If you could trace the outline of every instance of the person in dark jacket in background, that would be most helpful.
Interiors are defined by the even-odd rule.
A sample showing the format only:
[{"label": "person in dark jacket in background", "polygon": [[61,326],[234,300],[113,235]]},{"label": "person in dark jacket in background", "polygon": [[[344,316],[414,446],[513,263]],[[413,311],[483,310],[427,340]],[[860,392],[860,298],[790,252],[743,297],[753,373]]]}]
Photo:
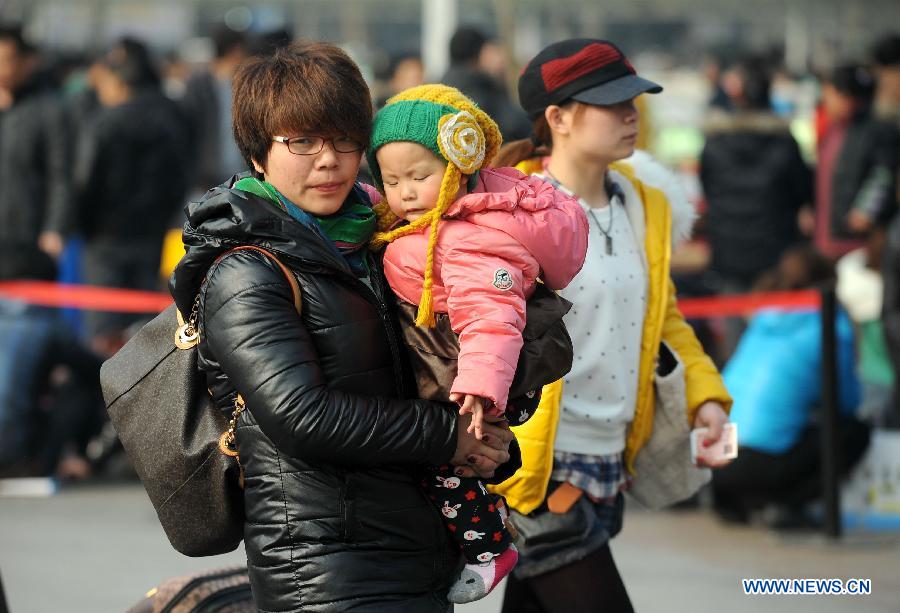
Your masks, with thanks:
[{"label": "person in dark jacket in background", "polygon": [[479,29],[469,26],[462,26],[456,30],[450,41],[450,67],[441,79],[441,83],[458,89],[477,103],[479,107],[495,120],[500,127],[504,140],[513,140],[526,137],[530,132],[530,123],[525,115],[512,100],[504,83],[485,70],[480,64],[481,54],[489,41],[485,34]]},{"label": "person in dark jacket in background", "polygon": [[883,282],[882,325],[887,346],[894,373],[894,383],[892,407],[886,414],[886,426],[900,430],[900,370],[900,216],[896,216],[888,227],[884,250],[881,259],[881,267]]},{"label": "person in dark jacket in background", "polygon": [[67,143],[62,104],[49,82],[39,70],[38,51],[24,40],[20,27],[0,27],[0,156],[0,241],[8,244],[37,245],[48,254],[58,257],[63,247],[63,234],[67,227],[70,202],[70,190]]},{"label": "person in dark jacket in background", "polygon": [[[117,43],[101,59],[94,75],[98,97],[103,107],[95,116],[93,125],[82,134],[75,169],[76,209],[76,229],[85,239],[83,274],[87,284],[155,291],[160,286],[159,267],[163,237],[171,217],[183,203],[187,179],[185,123],[179,108],[162,94],[158,75],[144,44],[126,37]],[[131,314],[90,313],[86,321],[89,334],[95,339],[95,348],[108,355],[118,349],[124,329],[137,318]]]},{"label": "person in dark jacket in background", "polygon": [[[239,392],[247,405],[239,417],[236,440],[245,474],[245,545],[255,604],[261,612],[358,610],[412,613],[449,610],[446,594],[461,568],[462,557],[446,536],[440,515],[419,488],[422,466],[451,462],[461,475],[490,477],[499,464],[509,460],[510,430],[490,424],[486,442],[465,433],[470,420],[450,405],[402,398],[415,389],[404,366],[387,286],[378,261],[366,247],[376,225],[368,191],[355,181],[373,118],[370,94],[356,64],[336,46],[320,43],[296,45],[245,61],[234,77],[234,132],[239,148],[254,172],[235,177],[188,206],[183,239],[188,251],[174,272],[170,287],[180,310],[188,314],[196,306],[202,333],[198,359],[215,403],[230,414]],[[237,245],[260,245],[276,254],[298,279],[303,303],[298,316],[289,285],[277,265],[259,253],[244,250],[221,256]]]},{"label": "person in dark jacket in background", "polygon": [[197,70],[187,81],[185,92],[180,101],[190,125],[193,169],[190,185],[192,193],[201,194],[222,182],[235,173],[246,170],[246,166],[234,142],[231,132],[231,81],[235,71],[247,54],[247,41],[245,35],[222,25],[211,36],[215,49],[215,57],[208,69]]},{"label": "person in dark jacket in background", "polygon": [[900,130],[900,33],[893,33],[885,36],[874,43],[871,52],[871,57],[877,84],[873,102],[873,111],[879,119],[893,124],[896,128]]},{"label": "person in dark jacket in background", "polygon": [[700,178],[707,205],[707,225],[712,258],[710,268],[720,277],[724,291],[741,292],[749,290],[760,274],[774,266],[786,250],[802,239],[799,223],[800,210],[812,203],[812,179],[788,124],[769,110],[770,78],[762,61],[747,58],[732,70],[730,97],[734,111],[715,114],[706,125],[706,142],[700,158]]},{"label": "person in dark jacket in background", "polygon": [[874,78],[864,66],[850,64],[837,67],[822,85],[822,105],[828,121],[827,127],[818,145],[818,163],[815,182],[816,200],[816,219],[815,240],[817,248],[830,257],[836,258],[863,246],[866,234],[873,226],[886,224],[897,210],[897,175],[900,156],[900,138],[894,125],[876,118],[870,109],[875,88]]}]

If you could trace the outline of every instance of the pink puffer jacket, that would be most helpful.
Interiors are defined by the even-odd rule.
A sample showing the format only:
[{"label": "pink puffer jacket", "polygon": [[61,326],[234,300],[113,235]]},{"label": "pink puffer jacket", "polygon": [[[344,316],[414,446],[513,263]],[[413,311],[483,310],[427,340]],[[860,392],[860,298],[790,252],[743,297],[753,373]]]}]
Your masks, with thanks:
[{"label": "pink puffer jacket", "polygon": [[[448,313],[453,330],[459,335],[460,347],[457,376],[450,391],[488,398],[496,404],[491,414],[499,414],[504,410],[523,342],[521,334],[525,324],[525,301],[533,292],[538,278],[554,290],[564,288],[582,268],[586,253],[589,227],[585,214],[578,202],[537,178],[527,176],[512,168],[482,169],[476,189],[452,203],[440,224],[434,262],[433,303],[435,312]],[[400,299],[418,306],[421,297],[429,231],[424,231],[399,238],[387,246],[384,267],[389,284]]]}]

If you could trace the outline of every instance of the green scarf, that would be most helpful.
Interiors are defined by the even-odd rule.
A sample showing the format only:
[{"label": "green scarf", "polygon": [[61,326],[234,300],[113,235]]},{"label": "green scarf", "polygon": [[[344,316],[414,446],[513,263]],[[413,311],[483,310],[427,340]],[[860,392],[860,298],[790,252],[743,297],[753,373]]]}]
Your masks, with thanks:
[{"label": "green scarf", "polygon": [[347,262],[358,276],[368,276],[368,270],[364,248],[377,228],[377,219],[366,194],[358,185],[354,186],[339,210],[332,215],[321,217],[306,212],[286,198],[270,183],[251,177],[246,177],[236,182],[233,188],[256,195],[273,203],[303,225],[309,228],[327,240]]}]

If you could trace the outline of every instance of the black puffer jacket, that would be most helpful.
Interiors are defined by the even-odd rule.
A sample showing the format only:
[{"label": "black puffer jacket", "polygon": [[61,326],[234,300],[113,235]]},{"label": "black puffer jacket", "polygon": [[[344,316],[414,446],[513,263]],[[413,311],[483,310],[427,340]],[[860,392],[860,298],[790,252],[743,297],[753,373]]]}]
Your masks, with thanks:
[{"label": "black puffer jacket", "polygon": [[786,122],[769,113],[737,113],[714,116],[706,126],[706,142],[701,157],[700,177],[708,208],[706,216],[712,259],[711,268],[726,277],[752,283],[760,273],[776,264],[785,250],[801,239],[797,218],[800,207],[812,204],[812,178]]},{"label": "black puffer jacket", "polygon": [[[247,403],[236,434],[245,471],[245,542],[254,596],[260,611],[366,611],[417,612],[446,611],[446,590],[456,575],[461,560],[457,549],[448,542],[440,515],[419,489],[418,466],[447,462],[455,451],[457,417],[450,407],[420,400],[400,400],[403,384],[397,342],[380,272],[374,267],[372,291],[352,274],[345,261],[314,233],[266,201],[244,192],[218,187],[188,206],[184,240],[189,250],[173,275],[173,292],[180,309],[187,313],[204,276],[209,272],[200,303],[201,367],[207,371],[211,394],[226,411],[237,389]],[[217,256],[237,244],[255,244],[271,250],[298,276],[303,298],[302,316],[296,315],[289,286],[277,266],[258,253],[243,251],[226,256],[210,269]]]},{"label": "black puffer jacket", "polygon": [[92,125],[81,134],[74,174],[77,230],[89,240],[137,243],[146,241],[159,244],[173,216],[183,204],[187,184],[185,120],[177,106],[159,91],[150,88],[138,92],[124,104],[99,110]]}]

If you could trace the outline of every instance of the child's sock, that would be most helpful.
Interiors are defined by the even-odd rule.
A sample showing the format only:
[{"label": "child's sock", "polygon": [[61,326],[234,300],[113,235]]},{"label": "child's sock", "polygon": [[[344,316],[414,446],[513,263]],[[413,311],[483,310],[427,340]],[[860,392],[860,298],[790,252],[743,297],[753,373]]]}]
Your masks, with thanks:
[{"label": "child's sock", "polygon": [[483,598],[494,589],[499,582],[512,571],[518,559],[518,553],[514,545],[510,544],[506,550],[488,562],[482,563],[467,563],[461,572],[459,579],[450,589],[448,596],[449,601],[456,604],[462,604],[472,602]]}]

